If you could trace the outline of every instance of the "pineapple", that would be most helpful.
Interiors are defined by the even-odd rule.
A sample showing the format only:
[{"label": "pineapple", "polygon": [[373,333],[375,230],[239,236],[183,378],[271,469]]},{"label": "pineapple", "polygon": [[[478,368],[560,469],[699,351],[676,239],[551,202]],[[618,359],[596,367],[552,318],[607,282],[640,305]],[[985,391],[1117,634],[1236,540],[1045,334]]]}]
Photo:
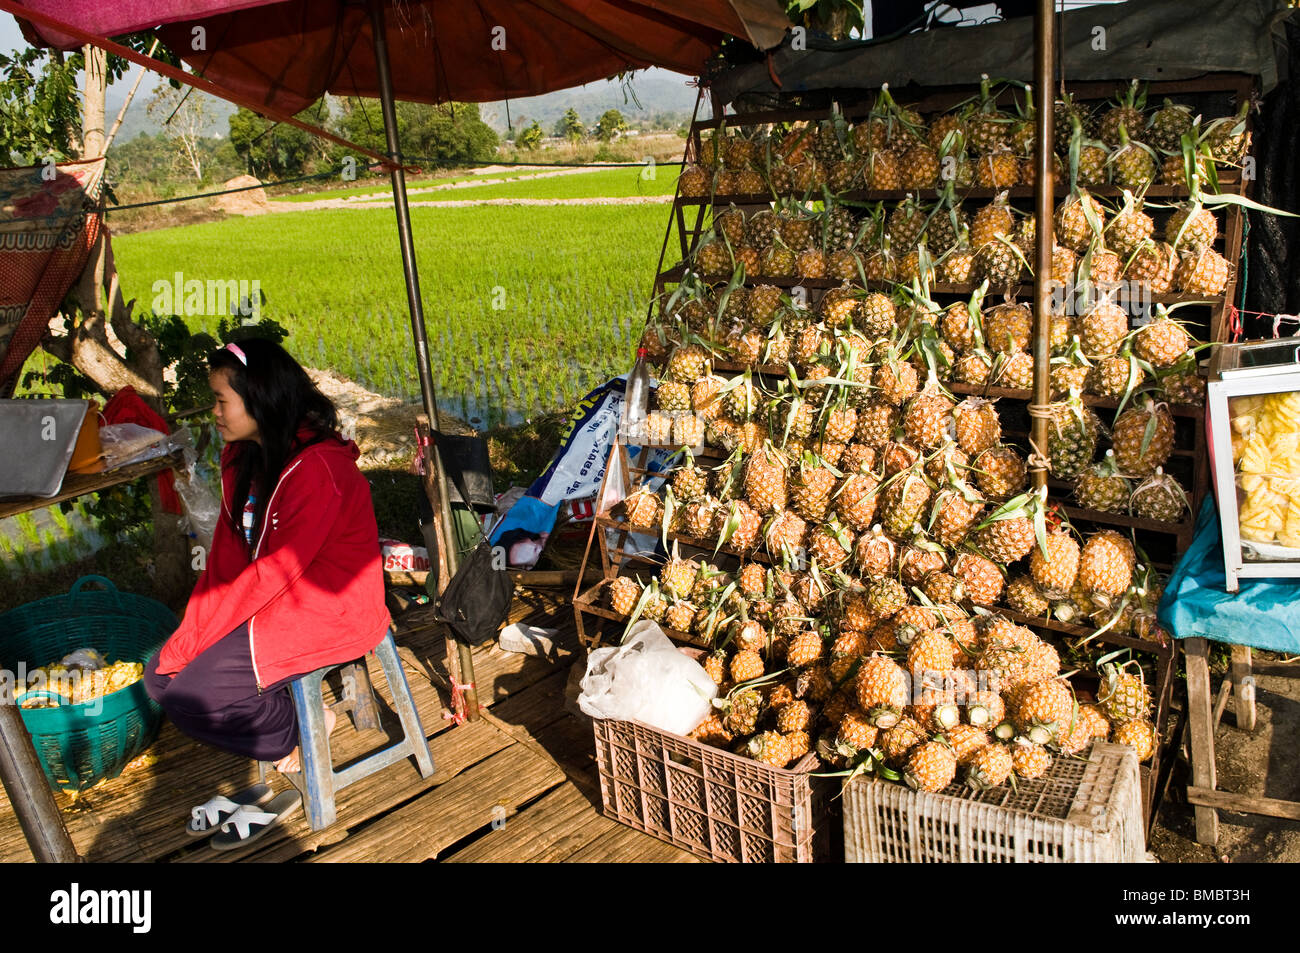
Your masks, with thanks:
[{"label": "pineapple", "polygon": [[882,527],[878,524],[869,532],[861,535],[854,545],[854,561],[863,575],[868,578],[877,579],[890,575],[895,571],[896,545],[893,540],[884,535]]},{"label": "pineapple", "polygon": [[717,649],[706,657],[703,664],[706,672],[714,683],[719,686],[723,685],[727,678],[728,669],[726,651]]},{"label": "pineapple", "polygon": [[1131,140],[1128,128],[1122,123],[1119,128],[1119,143],[1108,160],[1112,166],[1112,177],[1116,185],[1123,189],[1138,193],[1144,192],[1149,185],[1155,180],[1158,166],[1154,150],[1144,143]]},{"label": "pineapple", "polygon": [[[1046,617],[1050,612],[1051,604],[1030,576],[1017,576],[1007,583],[1004,598],[1006,605],[1016,612],[1028,617]],[[1037,549],[1033,556],[1037,558]]]},{"label": "pineapple", "polygon": [[804,520],[817,521],[824,519],[828,511],[836,482],[835,474],[828,468],[805,460],[803,464],[790,472],[788,478],[790,508]]},{"label": "pineapple", "polygon": [[1119,723],[1147,718],[1152,702],[1150,693],[1146,687],[1141,668],[1135,663],[1131,663],[1126,667],[1111,665],[1103,666],[1102,679],[1098,694],[1098,703],[1104,714],[1113,722]]},{"label": "pineapple", "polygon": [[613,610],[621,616],[629,616],[641,596],[642,590],[635,580],[628,577],[616,577],[610,584],[610,597]]},{"label": "pineapple", "polygon": [[1001,193],[991,204],[981,207],[976,213],[971,221],[969,232],[970,246],[977,251],[984,246],[996,242],[1001,238],[1011,238],[1015,232],[1015,219],[1008,202],[1006,193]]},{"label": "pineapple", "polygon": [[1117,94],[1115,102],[1101,117],[1098,129],[1098,136],[1109,145],[1119,144],[1121,127],[1132,129],[1142,129],[1147,121],[1143,111],[1145,100],[1145,91],[1141,90],[1137,79],[1131,81],[1129,87]]},{"label": "pineapple", "polygon": [[1124,353],[1105,357],[1097,361],[1089,371],[1084,382],[1084,388],[1088,393],[1103,397],[1119,399],[1134,391],[1145,381],[1146,373],[1126,347]]},{"label": "pineapple", "polygon": [[886,403],[896,407],[918,392],[918,377],[915,367],[890,356],[873,371],[872,384],[881,399]]},{"label": "pineapple", "polygon": [[852,546],[852,537],[836,520],[816,527],[809,531],[807,539],[807,554],[823,569],[833,569],[848,559]]},{"label": "pineapple", "polygon": [[855,708],[850,708],[839,721],[836,743],[850,759],[859,752],[874,748],[879,734],[879,729],[869,722],[863,712]]},{"label": "pineapple", "polygon": [[1014,744],[1011,750],[1013,769],[1018,778],[1028,780],[1036,779],[1043,776],[1051,766],[1052,756],[1044,746],[1026,742]]},{"label": "pineapple", "polygon": [[1165,315],[1146,325],[1137,332],[1134,342],[1134,349],[1137,355],[1157,368],[1168,368],[1179,362],[1186,354],[1191,344],[1191,337],[1182,326]]},{"label": "pineapple", "polygon": [[1081,507],[1110,513],[1123,513],[1128,505],[1131,493],[1129,481],[1119,474],[1113,451],[1107,451],[1106,458],[1081,475],[1075,483],[1075,499]]},{"label": "pineapple", "polygon": [[1100,422],[1095,413],[1084,406],[1077,396],[1072,395],[1066,402],[1049,405],[1047,453],[1051,475],[1059,479],[1073,479],[1092,463],[1096,451]]},{"label": "pineapple", "polygon": [[1067,683],[1060,679],[1048,679],[1027,685],[1017,693],[1012,712],[1012,719],[1018,731],[1032,742],[1042,744],[1056,739],[1060,731],[1069,729],[1074,720],[1075,704],[1074,697]]},{"label": "pineapple", "polygon": [[1218,224],[1214,213],[1194,201],[1178,208],[1167,221],[1165,233],[1166,242],[1178,251],[1198,247],[1210,247],[1218,236]]},{"label": "pineapple", "polygon": [[658,529],[663,519],[664,513],[663,500],[646,486],[641,486],[630,494],[624,502],[625,509],[629,526],[639,529]]},{"label": "pineapple", "polygon": [[1081,254],[1086,251],[1088,247],[1105,226],[1105,212],[1099,202],[1084,190],[1066,198],[1056,210],[1054,220],[1057,241],[1066,248]]},{"label": "pineapple", "polygon": [[1180,484],[1171,476],[1164,474],[1163,469],[1158,467],[1153,475],[1146,478],[1135,488],[1129,501],[1130,512],[1141,518],[1167,523],[1180,523],[1189,506],[1186,494]]},{"label": "pineapple", "polygon": [[1174,278],[1175,285],[1182,291],[1189,294],[1215,296],[1223,294],[1230,277],[1231,268],[1227,260],[1221,255],[1208,246],[1196,246],[1181,252]]},{"label": "pineapple", "polygon": [[1114,743],[1128,745],[1136,750],[1138,762],[1144,762],[1150,760],[1157,746],[1157,734],[1154,725],[1143,717],[1122,722],[1114,727],[1112,739]]},{"label": "pineapple", "polygon": [[715,711],[711,713],[697,726],[687,736],[704,744],[716,747],[723,747],[731,743],[734,739],[734,735],[726,728],[724,718]]},{"label": "pineapple", "polygon": [[931,491],[923,476],[915,471],[907,471],[888,484],[881,501],[882,525],[887,534],[897,539],[909,538],[931,495]]},{"label": "pineapple", "polygon": [[967,783],[976,790],[983,791],[1003,784],[1012,774],[1014,767],[1013,755],[1008,746],[1000,744],[988,744],[975,752],[969,762],[967,769]]},{"label": "pineapple", "polygon": [[984,507],[983,499],[977,491],[959,482],[940,491],[931,514],[929,529],[935,540],[945,547],[954,547],[964,540],[978,519]]},{"label": "pineapple", "polygon": [[882,731],[876,741],[887,763],[900,767],[906,764],[908,757],[918,746],[926,741],[928,735],[924,727],[910,716],[903,716],[900,720]]},{"label": "pineapple", "polygon": [[987,400],[977,397],[968,397],[953,410],[956,440],[961,449],[969,454],[976,455],[997,446],[1001,440],[1001,426],[994,404]]},{"label": "pineapple", "polygon": [[762,677],[765,671],[763,660],[758,651],[748,650],[737,651],[730,662],[730,672],[732,680],[737,683],[747,682]]},{"label": "pineapple", "polygon": [[[1033,583],[1039,588],[1046,599],[1057,600],[1067,597],[1077,578],[1080,556],[1080,546],[1065,528],[1057,528],[1047,533],[1045,549],[1035,547],[1031,553],[1030,572]],[[1037,615],[1042,613],[1035,612],[1026,614]]]},{"label": "pineapple", "polygon": [[996,604],[1004,588],[1004,577],[998,566],[985,557],[972,553],[962,553],[955,558],[953,565],[953,573],[961,580],[968,599],[976,605],[989,606]]},{"label": "pineapple", "polygon": [[1083,351],[1088,358],[1097,359],[1116,354],[1123,338],[1129,333],[1128,314],[1108,296],[1101,299],[1088,311],[1077,318],[1077,328]]},{"label": "pineapple", "polygon": [[786,468],[783,457],[768,445],[758,453],[750,456],[746,461],[743,480],[744,497],[758,514],[769,514],[784,509],[787,501]]},{"label": "pineapple", "polygon": [[951,749],[943,742],[927,742],[917,747],[909,757],[905,773],[905,778],[910,786],[921,791],[935,793],[943,790],[954,780],[957,766],[957,760]]},{"label": "pineapple", "polygon": [[720,701],[715,699],[714,704],[724,709],[726,713],[723,719],[723,723],[727,731],[736,736],[751,735],[755,730],[764,705],[763,698],[759,691],[752,688],[737,688]]},{"label": "pineapple", "polygon": [[903,419],[904,430],[909,438],[916,444],[925,449],[934,449],[945,439],[955,404],[936,384],[931,384],[909,403]]},{"label": "pineapple", "polygon": [[864,470],[850,474],[841,482],[835,493],[835,507],[838,518],[848,527],[859,532],[868,530],[877,508],[877,490],[880,482],[869,472]]},{"label": "pineapple", "polygon": [[687,344],[676,347],[669,356],[665,371],[665,380],[680,382],[690,385],[709,374],[709,354],[705,348],[697,344]]},{"label": "pineapple", "polygon": [[1112,530],[1103,530],[1088,538],[1081,549],[1077,582],[1092,601],[1104,608],[1109,606],[1123,596],[1131,583],[1135,557],[1132,544],[1118,533]]},{"label": "pineapple", "polygon": [[1147,240],[1140,244],[1129,257],[1125,275],[1127,279],[1148,284],[1153,295],[1167,294],[1173,289],[1180,263],[1177,255],[1173,247],[1165,243]]},{"label": "pineapple", "polygon": [[[824,647],[824,643],[819,631],[807,630],[798,634],[790,641],[787,653],[787,661],[790,666],[798,668],[813,664],[822,658]],[[781,729],[785,731],[794,729]]]},{"label": "pineapple", "polygon": [[873,725],[880,728],[890,728],[898,723],[902,711],[910,702],[910,683],[907,673],[898,665],[884,656],[873,655],[863,661],[858,672],[855,690],[858,704]]},{"label": "pineapple", "polygon": [[1194,121],[1191,109],[1187,106],[1173,103],[1166,98],[1161,107],[1152,114],[1149,125],[1149,138],[1153,146],[1167,152],[1179,150],[1182,136],[1192,130]]},{"label": "pineapple", "polygon": [[987,731],[979,727],[967,724],[953,726],[945,732],[945,736],[954,753],[959,765],[968,765],[971,760],[981,749],[990,744],[990,737]]},{"label": "pineapple", "polygon": [[1123,412],[1116,420],[1112,430],[1112,441],[1116,462],[1123,472],[1138,476],[1147,476],[1166,463],[1172,452],[1175,433],[1174,421],[1165,405],[1148,400],[1143,407],[1133,407]]},{"label": "pineapple", "polygon": [[988,281],[989,287],[1006,290],[1019,283],[1022,270],[1022,262],[1019,251],[1008,239],[1000,238],[979,247],[976,251],[972,263],[972,270],[975,280]]},{"label": "pineapple", "polygon": [[765,731],[752,738],[746,746],[746,752],[750,758],[776,768],[785,768],[792,759],[790,740],[780,733],[775,731]]},{"label": "pineapple", "polygon": [[1025,462],[1013,447],[1001,446],[984,451],[975,458],[974,465],[976,480],[979,489],[989,498],[998,501],[1007,500],[1023,488],[1027,475]]},{"label": "pineapple", "polygon": [[[1035,534],[1031,508],[1023,504],[1013,506],[1014,500],[1002,507],[973,533],[972,543],[982,554],[994,562],[1005,566],[1022,558],[1034,548]],[[1032,495],[1025,503],[1036,503],[1038,498]]]},{"label": "pineapple", "polygon": [[670,604],[665,615],[665,620],[669,628],[682,632],[689,633],[693,627],[694,619],[697,609],[692,603],[682,600],[677,600]]}]

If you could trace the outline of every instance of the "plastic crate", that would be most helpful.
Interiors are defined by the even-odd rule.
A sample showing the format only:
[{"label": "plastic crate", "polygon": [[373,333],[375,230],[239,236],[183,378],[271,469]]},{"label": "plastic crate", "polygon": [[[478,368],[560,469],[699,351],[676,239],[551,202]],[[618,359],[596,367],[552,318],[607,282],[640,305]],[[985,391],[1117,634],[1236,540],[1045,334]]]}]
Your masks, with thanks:
[{"label": "plastic crate", "polygon": [[[108,659],[145,663],[178,625],[176,618],[164,604],[148,598],[118,591],[110,581],[100,576],[85,576],[75,582],[67,595],[47,597],[0,615],[0,666],[12,673],[56,662],[68,652],[81,647],[95,648]],[[164,713],[149,696],[142,680],[88,703],[19,710],[50,785],[70,791],[83,790],[104,779],[118,776],[127,763],[137,756],[156,738]],[[102,584],[104,591],[82,590],[89,583]]]},{"label": "plastic crate", "polygon": [[1057,756],[1044,778],[1017,781],[980,793],[957,783],[938,793],[918,792],[897,783],[860,778],[847,785],[843,796],[845,859],[849,862],[1144,862],[1145,837],[1138,766],[1133,748],[1097,742],[1086,759]]},{"label": "plastic crate", "polygon": [[829,859],[832,825],[828,811],[832,782],[807,773],[818,763],[811,753],[792,769],[779,769],[636,722],[609,720],[594,720],[594,736],[604,812],[610,818],[710,860],[725,862],[809,862]]}]

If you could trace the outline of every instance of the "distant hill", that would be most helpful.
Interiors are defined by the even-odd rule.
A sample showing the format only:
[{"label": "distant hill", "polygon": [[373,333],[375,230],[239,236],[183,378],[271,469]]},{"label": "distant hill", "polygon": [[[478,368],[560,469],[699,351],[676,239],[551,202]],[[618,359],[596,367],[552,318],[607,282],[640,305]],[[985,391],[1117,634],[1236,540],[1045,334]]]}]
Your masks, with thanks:
[{"label": "distant hill", "polygon": [[[696,89],[686,85],[690,77],[661,69],[650,69],[637,72],[629,82],[639,104],[625,95],[623,84],[617,81],[600,81],[571,89],[509,101],[510,121],[517,129],[521,118],[529,122],[535,119],[548,131],[569,108],[575,108],[586,125],[592,126],[607,109],[617,109],[631,121],[648,121],[654,117],[669,117],[683,122],[689,119],[696,97]],[[128,141],[142,132],[153,136],[162,126],[148,115],[145,107],[156,84],[146,79],[129,110],[118,137],[120,141]],[[228,132],[228,118],[237,110],[233,104],[194,91],[189,96],[208,98],[214,118],[207,134],[224,138]],[[506,130],[507,103],[501,101],[480,104],[480,113],[485,123],[501,134]],[[108,121],[112,123],[131,86],[128,80],[109,86],[106,101]]]},{"label": "distant hill", "polygon": [[[153,135],[161,130],[161,123],[149,117],[146,107],[156,85],[146,79],[130,106],[117,137],[117,141],[126,142],[142,133]],[[195,90],[190,93],[191,98],[199,97],[207,101],[213,118],[205,131],[207,135],[224,138],[228,135],[228,118],[238,107],[228,102]],[[106,115],[109,125],[114,121],[129,91],[134,77],[130,76],[127,80],[110,85],[106,94]]]},{"label": "distant hill", "polygon": [[[588,128],[594,124],[607,109],[617,109],[631,121],[647,120],[656,115],[670,115],[688,121],[695,104],[697,90],[685,84],[692,78],[662,69],[650,69],[637,72],[629,82],[640,106],[629,97],[625,98],[623,86],[619,81],[602,81],[538,96],[511,100],[508,104],[511,124],[518,130],[520,119],[530,122],[535,119],[547,131],[570,108],[574,108]],[[506,130],[507,102],[481,103],[480,112],[483,121],[500,133]]]}]

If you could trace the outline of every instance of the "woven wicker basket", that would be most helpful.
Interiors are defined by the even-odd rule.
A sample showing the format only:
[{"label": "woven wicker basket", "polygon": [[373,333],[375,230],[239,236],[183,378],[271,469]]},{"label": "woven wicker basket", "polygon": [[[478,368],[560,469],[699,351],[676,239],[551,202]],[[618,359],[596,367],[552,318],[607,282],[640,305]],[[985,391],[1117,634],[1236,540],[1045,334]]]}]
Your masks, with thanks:
[{"label": "woven wicker basket", "polygon": [[849,862],[1142,862],[1145,858],[1145,837],[1138,766],[1133,748],[1101,742],[1094,744],[1087,758],[1057,757],[1044,778],[1003,785],[981,794],[956,783],[940,793],[917,792],[896,783],[860,778],[846,786],[844,797],[845,860]]}]

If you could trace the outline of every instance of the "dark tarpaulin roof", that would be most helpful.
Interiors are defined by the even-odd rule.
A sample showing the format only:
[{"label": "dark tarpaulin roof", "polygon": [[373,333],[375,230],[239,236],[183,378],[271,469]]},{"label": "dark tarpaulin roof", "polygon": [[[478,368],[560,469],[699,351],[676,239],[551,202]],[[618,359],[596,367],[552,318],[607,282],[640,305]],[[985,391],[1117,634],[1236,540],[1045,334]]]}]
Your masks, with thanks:
[{"label": "dark tarpaulin roof", "polygon": [[[1073,81],[1176,80],[1214,72],[1240,72],[1259,76],[1265,93],[1276,85],[1286,66],[1282,21],[1292,12],[1277,0],[1131,0],[1125,3],[1081,8],[1063,15],[1063,72]],[[981,75],[1028,81],[1032,79],[1034,26],[1032,17],[969,27],[935,29],[876,44],[848,41],[820,45],[810,37],[805,50],[793,50],[788,39],[772,56],[771,65],[782,85],[774,85],[766,62],[745,64],[712,77],[711,90],[726,104],[745,94],[796,93],[809,90],[875,88],[886,82],[896,89],[913,82],[924,87],[978,83]]]},{"label": "dark tarpaulin roof", "polygon": [[[386,28],[395,99],[421,102],[486,101],[540,94],[604,78],[623,70],[656,66],[696,76],[726,34],[742,37],[763,49],[779,43],[789,22],[775,0],[385,0]],[[340,0],[283,0],[274,3],[222,0],[21,0],[23,6],[106,37],[161,25],[164,42],[199,75],[244,97],[293,114],[327,93],[379,97],[367,4]],[[37,26],[44,39],[65,49],[80,45],[77,39]]]}]

